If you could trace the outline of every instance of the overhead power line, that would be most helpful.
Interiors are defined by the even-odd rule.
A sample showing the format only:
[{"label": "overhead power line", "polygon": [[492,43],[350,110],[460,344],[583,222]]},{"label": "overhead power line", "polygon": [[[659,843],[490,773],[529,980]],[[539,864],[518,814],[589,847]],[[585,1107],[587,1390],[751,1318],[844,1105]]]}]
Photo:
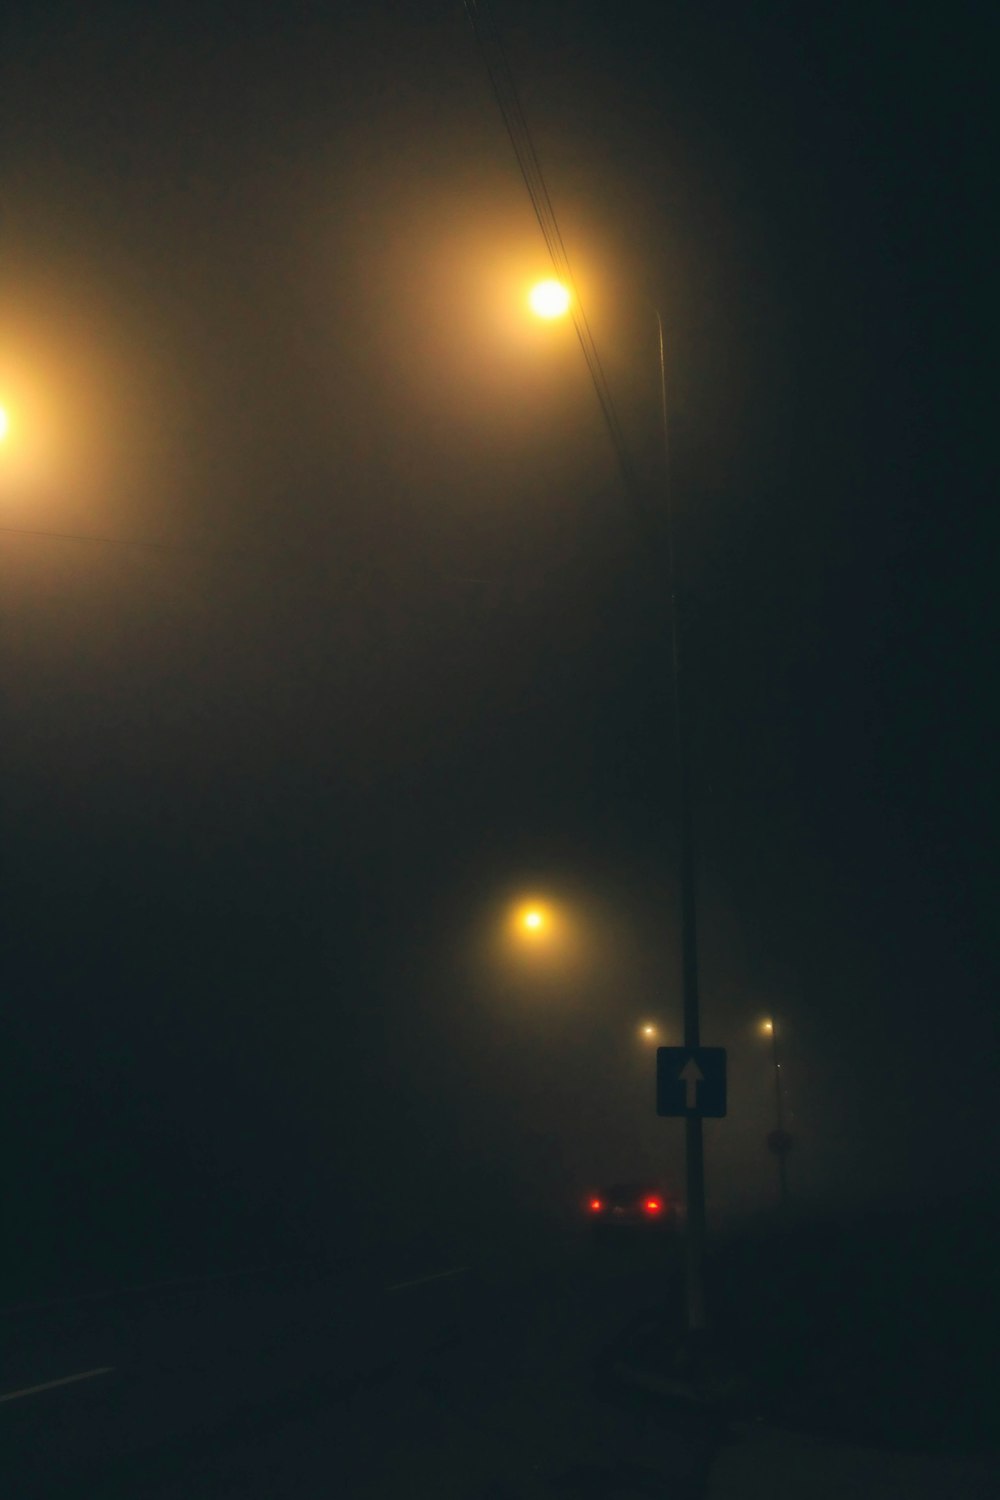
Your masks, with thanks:
[{"label": "overhead power line", "polygon": [[489,0],[465,0],[465,5],[539,226],[557,276],[571,292],[571,313],[578,338],[628,495],[647,521],[647,509],[596,344],[577,289],[559,225],[531,133]]}]

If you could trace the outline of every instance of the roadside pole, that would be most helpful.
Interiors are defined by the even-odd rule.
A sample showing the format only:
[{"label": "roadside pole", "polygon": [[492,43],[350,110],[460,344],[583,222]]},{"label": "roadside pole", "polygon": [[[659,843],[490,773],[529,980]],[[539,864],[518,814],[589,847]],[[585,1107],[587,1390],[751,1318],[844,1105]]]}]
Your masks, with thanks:
[{"label": "roadside pole", "polygon": [[[690,790],[690,767],[683,685],[676,557],[673,530],[669,432],[663,321],[659,310],[654,308],[657,321],[663,451],[667,577],[669,601],[675,768],[679,831],[679,867],[684,1048],[699,1049],[700,1037],[697,942],[696,873],[693,817]],[[702,1119],[699,1113],[685,1113],[686,1232],[686,1304],[688,1332],[699,1333],[707,1327],[704,1281],[705,1253],[705,1199]]]},{"label": "roadside pole", "polygon": [[779,1201],[783,1210],[787,1204],[786,1150],[783,1146],[785,1135],[784,1129],[780,1066],[778,1046],[778,1028],[776,1019],[772,1014],[771,1021],[771,1033],[775,1091],[776,1113],[776,1131],[781,1149],[776,1150],[779,1178]]},{"label": "roadside pole", "polygon": [[[700,1049],[700,1031],[697,940],[696,877],[693,822],[689,778],[689,760],[685,716],[683,708],[678,616],[672,579],[671,584],[671,616],[673,655],[675,750],[678,783],[682,985],[685,1050]],[[686,1303],[688,1332],[699,1333],[707,1327],[705,1292],[705,1263],[706,1241],[703,1124],[700,1112],[685,1114],[685,1168],[687,1211],[686,1230]],[[671,543],[671,572],[673,568],[673,549]]]}]

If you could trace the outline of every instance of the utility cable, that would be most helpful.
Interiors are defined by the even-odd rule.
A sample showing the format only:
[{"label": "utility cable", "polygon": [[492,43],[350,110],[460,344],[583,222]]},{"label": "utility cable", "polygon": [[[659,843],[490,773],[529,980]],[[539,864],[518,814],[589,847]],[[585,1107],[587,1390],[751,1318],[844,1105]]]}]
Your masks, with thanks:
[{"label": "utility cable", "polygon": [[556,275],[571,293],[571,317],[627,492],[647,526],[652,517],[636,474],[597,346],[585,313],[534,142],[489,0],[465,0],[466,9],[512,146]]}]

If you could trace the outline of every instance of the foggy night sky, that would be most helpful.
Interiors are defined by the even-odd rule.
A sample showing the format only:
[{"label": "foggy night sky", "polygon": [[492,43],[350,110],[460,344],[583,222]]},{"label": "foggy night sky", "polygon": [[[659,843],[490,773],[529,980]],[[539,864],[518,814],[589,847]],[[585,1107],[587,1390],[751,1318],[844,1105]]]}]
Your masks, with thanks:
[{"label": "foggy night sky", "polygon": [[[6,1194],[21,1251],[57,1268],[139,1263],[152,1242],[199,1263],[335,1240],[345,1210],[374,1234],[415,1216],[570,1198],[587,1182],[657,1170],[681,1184],[681,1129],[653,1115],[651,1058],[634,1033],[647,1016],[681,1039],[667,663],[639,541],[572,329],[531,323],[522,299],[551,267],[462,5],[13,4],[2,32],[2,327],[0,399],[14,414],[0,460],[3,881],[7,933],[3,1014]],[[634,459],[651,490],[659,473],[654,297],[667,323],[674,487],[692,717],[704,1042],[730,1047],[730,1118],[707,1130],[710,1203],[722,1213],[772,1196],[770,1062],[754,1024],[772,1008],[784,1026],[795,1190],[821,1203],[973,1186],[996,1173],[992,943],[994,500],[987,474],[986,71],[970,15],[886,6],[495,3],[495,12]],[[489,948],[501,911],[524,890],[561,902],[588,934],[586,960],[544,980]]]}]

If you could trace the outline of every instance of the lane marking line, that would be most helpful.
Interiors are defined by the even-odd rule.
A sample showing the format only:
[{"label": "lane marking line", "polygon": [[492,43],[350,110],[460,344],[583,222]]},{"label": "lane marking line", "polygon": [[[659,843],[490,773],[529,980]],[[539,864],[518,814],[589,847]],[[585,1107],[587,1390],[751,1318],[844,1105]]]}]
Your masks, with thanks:
[{"label": "lane marking line", "polygon": [[0,1397],[0,1404],[12,1401],[56,1388],[95,1378],[112,1372],[115,1367],[100,1367],[92,1370],[50,1381],[5,1394]]},{"label": "lane marking line", "polygon": [[392,1293],[431,1282],[453,1277],[469,1272],[470,1268],[464,1266],[427,1275],[388,1286],[385,1291]]}]

